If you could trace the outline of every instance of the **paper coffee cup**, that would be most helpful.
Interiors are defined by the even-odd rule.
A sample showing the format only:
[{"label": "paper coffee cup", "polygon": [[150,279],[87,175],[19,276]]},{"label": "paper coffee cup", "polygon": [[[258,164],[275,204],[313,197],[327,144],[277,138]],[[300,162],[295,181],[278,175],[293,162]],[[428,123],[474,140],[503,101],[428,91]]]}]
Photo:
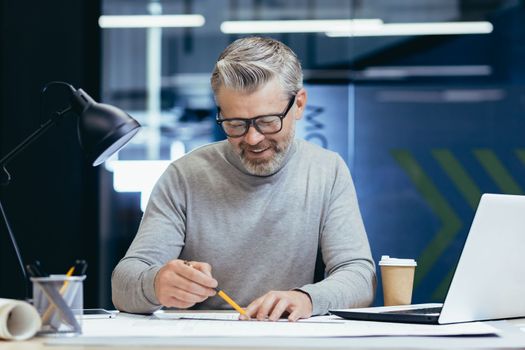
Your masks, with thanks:
[{"label": "paper coffee cup", "polygon": [[412,259],[405,259],[391,258],[388,256],[382,256],[381,260],[379,263],[381,269],[382,283],[383,286],[384,306],[407,305],[411,304],[415,268],[417,265],[416,261]]}]

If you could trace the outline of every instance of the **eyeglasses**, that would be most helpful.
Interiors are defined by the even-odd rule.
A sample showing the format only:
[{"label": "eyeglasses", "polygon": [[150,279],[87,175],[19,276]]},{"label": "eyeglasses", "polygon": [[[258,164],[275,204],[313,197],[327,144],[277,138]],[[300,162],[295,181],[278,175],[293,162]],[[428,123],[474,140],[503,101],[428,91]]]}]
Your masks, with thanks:
[{"label": "eyeglasses", "polygon": [[291,109],[295,101],[295,95],[291,97],[291,98],[284,112],[276,115],[264,115],[246,119],[238,118],[220,119],[220,106],[218,109],[216,119],[217,124],[221,126],[227,136],[232,138],[241,137],[248,133],[250,126],[253,126],[261,134],[267,135],[268,134],[276,134],[282,130],[283,120]]}]

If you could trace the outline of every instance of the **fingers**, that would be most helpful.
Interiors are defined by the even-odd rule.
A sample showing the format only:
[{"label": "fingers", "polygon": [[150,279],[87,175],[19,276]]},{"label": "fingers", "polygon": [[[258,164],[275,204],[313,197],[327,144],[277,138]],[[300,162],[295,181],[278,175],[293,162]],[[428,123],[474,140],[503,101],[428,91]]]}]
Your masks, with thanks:
[{"label": "fingers", "polygon": [[200,271],[206,275],[210,277],[212,277],[212,268],[210,264],[202,262],[189,262],[194,268]]},{"label": "fingers", "polygon": [[[263,320],[267,320],[274,307],[279,301],[279,297],[278,292],[269,292],[265,297],[259,307],[257,311],[256,316],[257,320],[261,321]],[[281,315],[282,314],[277,314],[277,320]],[[280,300],[284,301],[284,299]]]},{"label": "fingers", "polygon": [[311,316],[312,310],[312,304],[309,296],[304,293],[296,291],[271,291],[252,302],[246,309],[246,316],[241,315],[239,319],[243,320],[247,320],[251,319],[276,321],[283,316],[283,314],[289,313],[288,320],[291,321],[296,321],[302,318],[307,318]]},{"label": "fingers", "polygon": [[311,316],[309,316],[305,317],[301,315],[301,313],[298,309],[294,309],[296,310],[292,311],[288,317],[288,320],[292,322],[296,322],[297,321],[301,318],[307,318]]},{"label": "fingers", "polygon": [[169,297],[161,304],[167,307],[174,307],[182,309],[184,309],[192,307],[195,303],[183,301],[178,299],[174,297]]},{"label": "fingers", "polygon": [[246,315],[240,315],[239,319],[244,320],[249,320],[255,317],[260,305],[264,300],[264,296],[255,300],[246,307],[245,311]]},{"label": "fingers", "polygon": [[[285,292],[279,292],[271,291],[259,298],[254,301],[245,309],[246,313],[246,317],[240,318],[244,320],[255,319],[260,321],[269,320],[269,315],[272,314],[272,321],[278,320],[283,313],[278,311],[282,308],[283,304],[287,304],[286,299],[285,301],[281,293]],[[275,310],[275,306],[280,304],[277,310]]]},{"label": "fingers", "polygon": [[197,268],[204,268],[203,266],[209,264],[195,262],[191,262],[186,264],[181,260],[173,260],[168,263],[172,268],[175,272],[194,282],[199,284],[205,287],[211,288],[215,288],[218,286],[218,282],[211,276],[211,267],[209,269],[210,275],[208,275]]},{"label": "fingers", "polygon": [[196,262],[190,265],[186,265],[183,260],[172,260],[162,267],[157,274],[154,281],[155,291],[158,300],[162,305],[170,307],[187,308],[205,300],[209,297],[217,294],[213,288],[217,286],[217,282],[211,275],[211,267],[209,264]]},{"label": "fingers", "polygon": [[[179,298],[177,299],[199,302],[203,301],[207,298],[211,296],[215,295],[215,291],[212,289],[204,287],[189,280],[179,275],[174,275],[174,277],[170,283],[173,283],[170,285],[174,290],[173,296]],[[192,297],[188,296],[187,298],[182,297],[188,294],[192,295]]]},{"label": "fingers", "polygon": [[275,306],[272,311],[269,317],[270,322],[271,321],[276,321],[281,318],[281,317],[285,311],[287,311],[288,308],[290,304],[288,300],[284,299],[280,299]]}]

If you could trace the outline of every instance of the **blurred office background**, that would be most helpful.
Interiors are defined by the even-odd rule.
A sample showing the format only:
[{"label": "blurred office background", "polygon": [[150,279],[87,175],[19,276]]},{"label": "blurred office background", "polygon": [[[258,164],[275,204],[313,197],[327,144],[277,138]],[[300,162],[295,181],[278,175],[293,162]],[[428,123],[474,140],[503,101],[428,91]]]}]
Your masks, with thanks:
[{"label": "blurred office background", "polygon": [[[298,136],[340,153],[352,171],[375,262],[385,255],[418,260],[413,302],[442,301],[482,192],[525,194],[525,1],[516,0],[403,0],[399,1],[329,0],[100,0],[36,2],[29,7],[28,2],[7,0],[1,6],[1,73],[0,156],[5,154],[65,103],[62,91],[49,92],[42,114],[39,110],[40,90],[47,81],[64,79],[102,101],[122,107],[145,126],[138,136],[117,156],[96,169],[86,163],[76,140],[74,118],[66,120],[10,165],[13,181],[9,187],[0,188],[0,194],[26,262],[38,259],[53,273],[65,272],[75,258],[86,258],[89,263],[85,306],[112,308],[110,293],[110,274],[134,237],[153,183],[170,162],[198,146],[225,138],[214,123],[216,109],[208,80],[217,56],[230,42],[244,35],[259,34],[274,37],[289,45],[301,58],[310,102],[304,118],[298,126]],[[0,228],[0,297],[23,297],[23,282],[2,221]],[[375,304],[383,303],[380,284]],[[265,26],[263,21],[276,21]]]}]

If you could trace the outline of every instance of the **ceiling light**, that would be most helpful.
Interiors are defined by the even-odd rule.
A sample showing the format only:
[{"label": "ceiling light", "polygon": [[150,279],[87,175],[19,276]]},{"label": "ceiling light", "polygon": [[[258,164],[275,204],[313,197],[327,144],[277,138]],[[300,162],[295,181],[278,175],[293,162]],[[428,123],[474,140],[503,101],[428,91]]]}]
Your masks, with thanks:
[{"label": "ceiling light", "polygon": [[492,70],[491,66],[485,65],[445,65],[433,66],[430,65],[426,66],[376,66],[367,68],[361,71],[355,72],[356,78],[365,79],[401,79],[413,77],[428,77],[445,76],[449,77],[458,76],[488,76],[492,74]]},{"label": "ceiling light", "polygon": [[265,33],[304,33],[327,32],[343,32],[352,30],[356,25],[363,29],[373,29],[382,24],[382,20],[378,19],[343,19],[341,20],[333,19],[331,20],[284,20],[264,21],[260,20],[254,21],[223,21],[220,27],[221,31],[226,34],[242,34]]},{"label": "ceiling light", "polygon": [[202,27],[205,23],[205,19],[202,15],[196,14],[190,15],[117,15],[113,16],[109,15],[104,15],[99,17],[99,26],[102,28],[132,28],[171,27]]},{"label": "ceiling light", "polygon": [[327,36],[332,37],[356,37],[379,36],[402,36],[425,35],[441,35],[464,34],[487,34],[493,32],[493,25],[489,22],[483,20],[478,22],[441,22],[419,23],[385,23],[375,26],[363,27],[356,25],[350,29],[345,31],[326,31]]}]

